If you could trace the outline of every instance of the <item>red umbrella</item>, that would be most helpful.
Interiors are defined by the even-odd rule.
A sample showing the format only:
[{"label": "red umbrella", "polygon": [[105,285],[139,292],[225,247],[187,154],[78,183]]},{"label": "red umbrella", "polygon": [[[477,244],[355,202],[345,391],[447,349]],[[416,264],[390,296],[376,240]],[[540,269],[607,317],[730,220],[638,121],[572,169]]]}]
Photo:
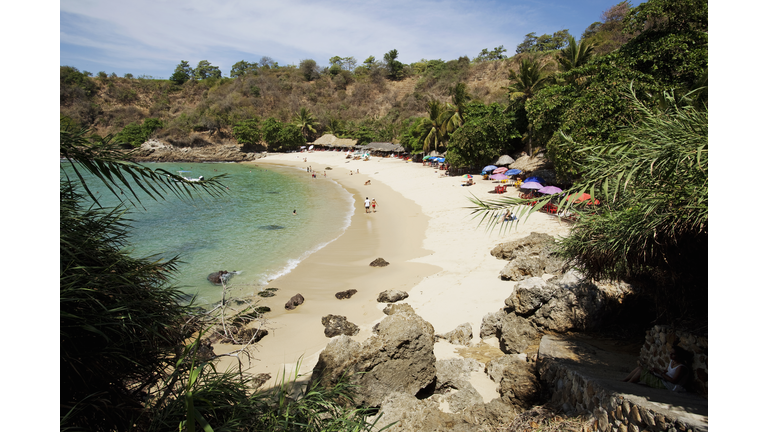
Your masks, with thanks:
[{"label": "red umbrella", "polygon": [[[600,204],[599,200],[596,200],[592,201],[591,199],[591,195],[586,193],[582,193],[578,198],[574,200],[574,203],[579,203],[585,201],[590,201],[586,204],[591,205],[595,205]],[[568,195],[568,200],[570,200],[572,195]]]},{"label": "red umbrella", "polygon": [[493,170],[493,174],[497,174],[506,172],[509,169],[505,167],[500,167]]}]

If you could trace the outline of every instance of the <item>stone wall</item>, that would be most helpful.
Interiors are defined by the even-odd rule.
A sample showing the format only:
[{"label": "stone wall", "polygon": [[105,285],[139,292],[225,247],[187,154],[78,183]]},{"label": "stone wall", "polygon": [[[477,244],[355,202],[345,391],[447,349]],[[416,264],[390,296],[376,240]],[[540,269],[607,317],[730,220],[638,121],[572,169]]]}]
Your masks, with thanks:
[{"label": "stone wall", "polygon": [[640,358],[641,364],[654,366],[658,368],[666,369],[670,361],[669,356],[674,345],[678,345],[694,355],[691,363],[692,375],[688,382],[688,386],[693,391],[706,397],[708,393],[708,340],[707,336],[696,335],[671,328],[667,326],[658,325],[647,331],[645,343],[641,349]]},{"label": "stone wall", "polygon": [[631,401],[627,395],[604,388],[598,381],[583,374],[553,358],[539,358],[536,366],[542,380],[553,394],[549,402],[568,413],[591,413],[595,420],[595,428],[602,432],[634,432],[647,431],[651,432],[674,431],[699,432],[708,430],[706,424],[654,410],[643,406],[640,401]]}]

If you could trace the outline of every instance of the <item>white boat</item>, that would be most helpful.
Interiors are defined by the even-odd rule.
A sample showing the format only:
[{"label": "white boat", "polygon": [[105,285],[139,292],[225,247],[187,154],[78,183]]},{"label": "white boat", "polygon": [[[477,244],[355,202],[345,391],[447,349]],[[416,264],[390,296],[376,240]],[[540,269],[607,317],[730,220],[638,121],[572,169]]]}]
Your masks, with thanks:
[{"label": "white boat", "polygon": [[190,182],[196,182],[204,180],[204,176],[200,176],[197,178],[186,177],[184,174],[186,173],[190,173],[192,171],[177,171],[181,177]]}]

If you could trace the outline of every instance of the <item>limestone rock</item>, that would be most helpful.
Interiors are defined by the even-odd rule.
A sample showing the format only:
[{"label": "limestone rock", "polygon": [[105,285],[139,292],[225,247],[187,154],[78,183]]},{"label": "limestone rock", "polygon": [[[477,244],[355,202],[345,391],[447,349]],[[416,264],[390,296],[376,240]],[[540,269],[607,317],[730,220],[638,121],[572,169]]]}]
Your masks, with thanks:
[{"label": "limestone rock", "polygon": [[303,303],[305,299],[304,298],[301,294],[295,294],[285,305],[285,309],[290,310],[292,310]]},{"label": "limestone rock", "polygon": [[380,303],[394,303],[409,297],[408,293],[402,291],[396,290],[386,290],[388,291],[381,292],[376,300]]},{"label": "limestone rock", "polygon": [[420,400],[413,396],[400,392],[396,392],[389,395],[384,401],[379,412],[381,416],[376,426],[383,426],[395,423],[386,432],[415,432],[430,431],[453,432],[478,432],[487,430],[472,420],[456,414],[445,413],[441,411],[437,402],[431,398]]},{"label": "limestone rock", "polygon": [[504,267],[500,273],[501,280],[505,280],[519,281],[531,277],[540,277],[544,274],[545,262],[537,257],[529,257],[519,257],[512,260]]},{"label": "limestone rock", "polygon": [[373,267],[384,267],[389,265],[389,262],[386,261],[382,258],[377,258],[376,260],[372,261],[369,265]]},{"label": "limestone rock", "polygon": [[344,374],[352,384],[359,386],[355,396],[355,405],[380,406],[387,395],[394,392],[402,392],[409,395],[415,395],[422,389],[433,384],[436,378],[434,347],[434,329],[430,324],[411,311],[404,308],[384,318],[374,329],[374,334],[362,344],[356,342],[344,334],[332,339],[321,353],[313,371],[311,382],[317,382],[326,387],[335,385]]},{"label": "limestone rock", "polygon": [[387,315],[392,315],[396,313],[416,313],[413,309],[409,304],[405,303],[399,304],[389,304],[383,309],[383,313]]},{"label": "limestone rock", "polygon": [[514,363],[520,363],[518,362],[526,363],[527,358],[527,354],[508,354],[488,362],[485,366],[485,371],[491,380],[497,383],[501,382],[503,375],[503,371],[509,366]]},{"label": "limestone rock", "polygon": [[502,321],[502,325],[500,341],[500,349],[507,354],[525,353],[528,346],[537,344],[541,337],[539,330],[529,321],[512,313],[506,315]]},{"label": "limestone rock", "polygon": [[357,293],[357,289],[349,289],[349,290],[338,292],[335,295],[336,298],[341,300],[344,299],[348,299],[352,297],[353,295]]},{"label": "limestone rock", "polygon": [[435,336],[438,338],[444,339],[452,344],[459,345],[470,346],[473,335],[471,325],[470,323],[465,323],[460,325],[455,329],[449,332]]},{"label": "limestone rock", "polygon": [[538,277],[545,273],[550,274],[561,274],[565,265],[565,261],[554,254],[555,238],[547,234],[532,233],[527,237],[517,240],[500,244],[492,249],[491,255],[511,262],[501,271],[501,278],[505,280],[522,280],[528,277]]},{"label": "limestone rock", "polygon": [[471,372],[481,370],[482,366],[477,360],[466,358],[452,358],[436,361],[436,374],[435,393],[446,393],[453,389],[460,389],[470,385]]},{"label": "limestone rock", "polygon": [[475,405],[483,405],[483,398],[475,388],[470,385],[466,385],[459,389],[458,391],[447,396],[445,398],[449,405],[449,410],[454,413],[458,413]]},{"label": "limestone rock", "polygon": [[533,232],[527,237],[517,240],[499,244],[492,249],[490,253],[497,258],[510,261],[520,256],[537,256],[548,251],[550,246],[554,243],[554,237],[547,234],[537,233]]},{"label": "limestone rock", "polygon": [[505,305],[510,308],[518,315],[527,316],[533,313],[543,305],[547,303],[552,296],[551,290],[549,288],[546,281],[539,277],[534,277],[517,283],[513,292],[505,301]]},{"label": "limestone rock", "polygon": [[512,361],[503,369],[502,378],[499,387],[499,393],[502,399],[510,403],[527,408],[538,402],[540,394],[541,388],[535,373],[535,368],[532,363],[516,361]]},{"label": "limestone rock", "polygon": [[501,333],[502,321],[507,314],[504,310],[501,309],[496,312],[489,313],[484,316],[481,324],[480,335],[481,339],[487,339],[493,337],[499,337]]},{"label": "limestone rock", "polygon": [[324,333],[326,337],[331,338],[335,336],[342,335],[352,336],[359,333],[359,327],[352,323],[348,322],[346,317],[337,315],[327,315],[322,317],[321,322],[325,327]]}]

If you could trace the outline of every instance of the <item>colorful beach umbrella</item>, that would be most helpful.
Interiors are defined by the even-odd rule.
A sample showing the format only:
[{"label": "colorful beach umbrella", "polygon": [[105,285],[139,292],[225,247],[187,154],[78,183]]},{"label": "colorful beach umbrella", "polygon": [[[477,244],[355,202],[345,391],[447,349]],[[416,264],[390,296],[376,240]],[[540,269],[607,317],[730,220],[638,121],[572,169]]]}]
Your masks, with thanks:
[{"label": "colorful beach umbrella", "polygon": [[[580,203],[584,201],[590,201],[586,204],[591,205],[596,205],[600,203],[599,200],[592,200],[592,198],[590,194],[586,193],[582,193],[579,197],[572,201],[575,203]],[[568,195],[567,200],[571,200],[572,195]]]},{"label": "colorful beach umbrella", "polygon": [[529,177],[524,180],[524,182],[530,182],[545,183],[543,180],[538,177],[534,177],[536,176],[532,177]]},{"label": "colorful beach umbrella", "polygon": [[493,174],[497,174],[506,172],[509,169],[505,167],[500,167],[493,170]]},{"label": "colorful beach umbrella", "polygon": [[520,188],[525,189],[532,189],[537,190],[542,188],[543,186],[537,182],[524,182],[520,187]]},{"label": "colorful beach umbrella", "polygon": [[554,186],[548,186],[541,188],[538,190],[540,193],[547,194],[556,194],[562,192],[562,189],[559,188]]},{"label": "colorful beach umbrella", "polygon": [[490,165],[485,167],[482,169],[482,172],[486,172],[496,170],[494,169],[498,168],[498,167],[494,165]]},{"label": "colorful beach umbrella", "polygon": [[499,174],[494,174],[489,177],[492,180],[505,180],[507,179],[506,175],[505,175],[501,173],[497,173]]},{"label": "colorful beach umbrella", "polygon": [[460,177],[463,179],[469,179],[473,178],[473,176],[469,174],[466,174]]}]

